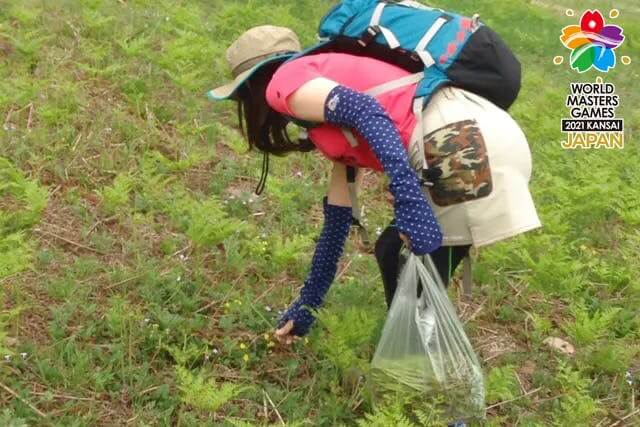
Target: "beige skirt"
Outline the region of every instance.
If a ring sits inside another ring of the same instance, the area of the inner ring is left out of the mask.
[[[426,156],[431,170],[436,173],[435,186],[424,191],[440,223],[444,237],[443,245],[463,245],[470,244],[479,247],[512,237],[541,226],[528,186],[532,167],[531,154],[525,135],[510,115],[484,98],[458,88],[446,87],[436,92],[423,112],[423,132]],[[410,161],[415,170],[421,170],[422,164],[418,143],[413,143],[409,150]],[[416,126],[415,132],[420,132],[420,126]]]

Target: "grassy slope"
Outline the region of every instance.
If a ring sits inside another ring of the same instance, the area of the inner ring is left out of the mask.
[[[250,197],[259,174],[260,156],[247,154],[235,127],[232,105],[209,105],[202,95],[211,86],[226,79],[225,46],[248,26],[269,23],[292,26],[307,44],[312,42],[315,24],[331,1],[70,1],[0,1],[0,154],[11,162],[1,163],[0,202],[0,350],[12,359],[0,366],[0,425],[23,419],[32,425],[197,424],[237,420],[278,422],[271,400],[287,423],[350,424],[373,409],[357,377],[371,356],[384,315],[383,293],[373,257],[360,254],[354,241],[349,244],[340,277],[331,292],[321,325],[292,351],[273,346],[269,337],[277,309],[287,306],[303,280],[318,229],[326,166],[313,155],[276,159],[265,196]],[[489,404],[512,399],[531,389],[538,392],[488,411],[491,425],[608,425],[632,412],[632,393],[623,376],[627,370],[638,373],[640,278],[637,256],[640,246],[639,147],[632,141],[640,122],[637,87],[640,34],[632,25],[640,16],[634,5],[617,2],[628,39],[621,50],[636,62],[616,68],[606,79],[615,82],[622,97],[628,142],[624,151],[561,151],[558,119],[567,114],[563,104],[570,80],[594,80],[595,72],[580,76],[550,62],[555,55],[567,55],[557,38],[562,26],[572,24],[561,5],[542,2],[445,0],[436,3],[470,13],[477,11],[508,40],[525,63],[524,89],[513,112],[526,131],[534,153],[535,170],[532,187],[545,229],[482,251],[476,261],[474,302],[458,304],[487,373]],[[382,195],[383,182],[371,174],[364,198],[371,228],[382,227],[392,214]],[[542,343],[548,336],[561,336],[576,345],[576,357],[559,356]],[[390,407],[375,413],[380,425],[389,424],[400,408]],[[27,402],[48,417],[41,418]],[[251,386],[238,391],[233,384]]]

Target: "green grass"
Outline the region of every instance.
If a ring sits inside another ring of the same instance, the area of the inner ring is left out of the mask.
[[[209,104],[203,93],[229,78],[223,54],[230,41],[250,26],[269,23],[294,27],[306,45],[313,42],[316,23],[332,1],[234,1],[0,0],[0,247],[0,401],[0,425],[88,426],[101,425],[248,425],[284,422],[288,425],[443,425],[432,401],[411,408],[409,396],[397,396],[374,407],[366,371],[386,314],[382,287],[375,262],[352,238],[317,328],[291,350],[277,346],[270,337],[278,311],[292,301],[305,276],[321,221],[321,202],[329,166],[316,153],[275,159],[265,195],[251,195],[259,177],[261,157],[247,151],[236,126],[233,104]],[[570,81],[594,81],[595,71],[580,75],[552,63],[553,56],[569,54],[558,40],[561,28],[577,21],[564,15],[565,5],[546,1],[437,0],[436,5],[481,15],[513,46],[524,65],[524,89],[512,111],[527,133],[534,157],[532,190],[545,228],[476,253],[474,301],[457,305],[483,364],[488,388],[488,425],[610,425],[635,412],[638,393],[625,380],[626,371],[640,377],[640,203],[637,135],[640,124],[637,63],[640,59],[639,9],[632,0],[614,2],[572,1],[571,8],[618,6],[627,40],[618,53],[631,56],[632,66],[620,65],[604,78],[615,83],[623,103],[618,114],[626,119],[627,139],[624,151],[563,151],[558,121],[567,114],[564,101]],[[363,196],[370,228],[383,227],[393,213],[384,200],[383,179],[370,175]],[[543,344],[549,336],[564,338],[575,346],[575,356],[561,355]],[[637,413],[618,424],[638,423]]]

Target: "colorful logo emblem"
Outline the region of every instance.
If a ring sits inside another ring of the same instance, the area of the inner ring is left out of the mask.
[[[605,25],[605,20],[599,10],[586,10],[582,16],[579,25],[566,26],[562,31],[561,40],[566,47],[572,50],[570,57],[571,67],[580,73],[584,73],[593,67],[602,72],[607,72],[616,65],[616,55],[615,51],[624,41],[623,29],[616,25]]]

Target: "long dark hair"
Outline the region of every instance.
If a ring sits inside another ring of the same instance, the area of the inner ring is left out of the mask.
[[[281,156],[291,152],[308,152],[316,147],[308,140],[292,140],[287,131],[287,126],[290,120],[285,116],[272,109],[266,101],[266,89],[273,75],[283,61],[278,61],[262,67],[243,84],[236,92],[234,97],[238,105],[238,116],[240,129],[248,142],[250,151],[254,147],[265,153]]]

